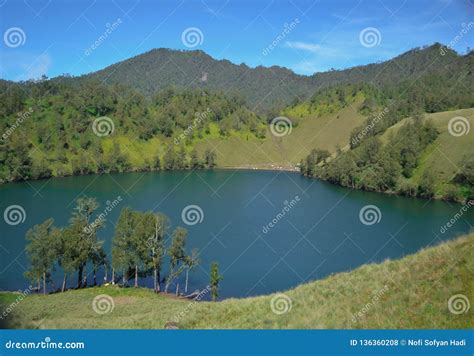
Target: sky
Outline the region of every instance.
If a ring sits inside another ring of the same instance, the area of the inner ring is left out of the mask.
[[[300,74],[308,75],[318,72],[387,60],[412,48],[440,42],[451,46],[460,53],[466,53],[467,47],[474,48],[474,0],[303,0],[220,1],[202,0],[185,1],[175,0],[164,1],[138,0],[125,1],[113,0],[0,0],[0,29],[2,38],[0,50],[0,78],[17,81],[38,78],[43,75],[54,77],[63,74],[79,75],[91,72],[150,50],[161,47],[185,50],[202,50],[217,59],[227,59],[236,64],[244,63],[250,66],[284,66]]]

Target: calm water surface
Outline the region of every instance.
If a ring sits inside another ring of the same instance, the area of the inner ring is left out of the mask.
[[[29,264],[24,251],[26,230],[52,216],[57,226],[66,226],[76,198],[84,195],[96,197],[101,205],[97,212],[102,211],[107,202],[122,196],[122,202],[108,215],[106,226],[99,234],[99,238],[105,240],[105,249],[110,253],[114,225],[122,207],[129,206],[134,209],[162,211],[171,218],[172,227],[183,226],[189,230],[187,249],[198,248],[201,255],[201,266],[190,275],[190,291],[207,286],[210,263],[216,260],[224,277],[220,291],[222,298],[256,295],[288,289],[304,282],[322,278],[332,273],[351,270],[365,263],[381,261],[388,258],[394,259],[467,232],[474,221],[474,211],[470,210],[451,228],[443,234],[439,231],[460,209],[462,205],[437,201],[429,201],[350,190],[285,172],[215,170],[217,171],[138,173],[74,177],[0,185],[0,205],[2,214],[9,205],[20,205],[26,211],[26,221],[13,227],[1,219],[0,260],[0,289],[9,290],[25,289],[30,283],[22,276]],[[182,220],[182,210],[189,205],[198,205],[203,211],[203,222],[187,226]],[[363,225],[359,216],[361,209],[368,205],[375,205],[380,211],[380,221],[372,225]],[[140,284],[151,286],[151,279],[142,279]],[[55,277],[56,287],[60,284],[60,272]],[[69,280],[72,287],[76,280],[75,276]]]

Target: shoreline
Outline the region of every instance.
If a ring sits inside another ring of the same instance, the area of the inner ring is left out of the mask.
[[[299,167],[295,166],[279,166],[271,165],[267,167],[268,166],[259,166],[249,165],[247,166],[232,166],[216,167],[217,170],[240,170],[261,171],[279,171],[286,172],[299,173],[300,171]]]
[[[196,169],[154,170],[136,170],[132,169],[127,171],[119,172],[107,172],[82,174],[72,175],[54,176],[46,178],[22,180],[13,181],[0,183],[0,186],[11,184],[42,181],[50,179],[72,178],[77,177],[90,176],[94,175],[115,174],[140,173],[164,172],[193,171],[193,170],[200,171],[226,170],[255,171],[270,171],[277,172],[300,173],[300,168],[297,166],[290,166],[269,164],[268,166],[257,166],[253,165],[239,166],[217,166],[213,168]],[[447,202],[451,202],[459,204],[464,204],[470,200],[453,200],[447,199],[443,196],[438,196],[436,195],[430,198],[424,198],[416,196],[411,196],[402,194],[396,191],[373,191],[357,188],[348,187],[338,184],[332,183],[326,180],[314,177],[310,177],[303,175],[305,178],[318,180],[335,186],[358,191],[369,192],[393,196],[427,200],[433,200]]]

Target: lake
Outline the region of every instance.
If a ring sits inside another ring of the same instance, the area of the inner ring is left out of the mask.
[[[462,208],[460,204],[423,200],[351,190],[301,176],[297,173],[274,171],[215,170],[194,172],[188,171],[136,173],[73,177],[0,185],[1,203],[0,288],[4,290],[25,289],[30,283],[22,276],[28,265],[25,249],[25,234],[28,229],[50,217],[54,217],[56,226],[66,226],[76,198],[84,195],[96,197],[101,205],[96,214],[103,211],[107,204],[121,196],[121,202],[108,214],[105,228],[100,231],[99,238],[105,241],[104,247],[110,255],[114,225],[122,208],[128,206],[137,210],[151,210],[163,212],[171,218],[171,227],[182,226],[188,229],[187,251],[196,248],[200,251],[201,264],[190,276],[190,291],[205,288],[209,280],[208,274],[211,261],[218,261],[223,277],[220,289],[220,298],[253,296],[285,290],[306,282],[323,278],[333,273],[351,270],[363,264],[398,258],[467,232],[474,219],[474,209],[469,210],[442,234],[441,229]],[[3,211],[14,204],[23,207],[25,220],[15,225],[7,224]],[[152,286],[151,278],[139,280],[141,285]],[[60,285],[61,273],[55,276],[56,288]],[[76,283],[76,275],[68,280],[71,287]]]

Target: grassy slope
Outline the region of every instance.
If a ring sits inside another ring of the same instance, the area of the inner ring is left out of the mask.
[[[285,293],[292,301],[292,310],[282,315],[276,315],[271,311],[270,302],[273,295],[243,299],[231,299],[216,303],[201,302],[190,305],[190,301],[156,295],[145,289],[120,289],[112,286],[85,289],[47,296],[31,295],[17,305],[9,318],[9,327],[22,328],[163,328],[167,321],[172,321],[179,313],[185,312],[179,323],[179,328],[455,328],[471,328],[474,321],[474,309],[460,316],[448,312],[447,301],[454,294],[463,293],[472,303],[474,299],[474,234],[424,250],[399,260],[367,265],[350,272],[336,274],[325,279],[302,285]],[[100,294],[108,294],[114,298],[115,306],[113,312],[103,315],[96,314],[91,307],[93,298]],[[352,322],[352,316],[361,310],[385,285],[386,290],[357,322]],[[5,292],[0,294],[0,301],[4,307],[16,300],[18,294]]]
[[[218,154],[218,164],[223,167],[245,167],[249,166],[263,168],[275,166],[289,167],[294,166],[314,148],[321,148],[334,152],[337,145],[342,147],[348,144],[351,130],[364,122],[364,117],[356,111],[360,101],[334,114],[328,114],[320,117],[311,116],[298,120],[298,125],[292,129],[291,134],[278,138],[267,132],[266,138],[262,140],[249,136],[247,141],[247,135],[234,136],[229,139],[224,139],[217,137],[210,138],[199,143],[197,147],[202,150],[206,147],[216,147]]]
[[[280,166],[286,168],[292,168],[315,147],[324,148],[332,152],[336,150],[336,145],[345,146],[349,141],[349,136],[352,129],[364,122],[364,117],[358,113],[356,108],[360,104],[360,100],[354,105],[333,114],[324,115],[320,117],[310,116],[298,120],[298,126],[293,127],[291,134],[278,138],[274,137],[268,128],[265,139],[259,139],[249,132],[232,132],[229,137],[222,138],[219,134],[219,128],[214,124],[209,125],[212,132],[200,139],[196,139],[185,147],[189,153],[195,146],[202,156],[207,147],[217,152],[217,162],[219,167],[241,167],[274,168]],[[162,159],[168,147],[174,141],[169,138],[155,137],[147,141],[139,141],[123,135],[115,136],[103,138],[102,146],[106,155],[111,152],[114,142],[118,142],[123,153],[127,154],[133,167],[137,168],[145,166],[145,159],[152,163],[158,154]],[[33,160],[42,158],[43,154],[38,151],[32,151]],[[53,173],[57,175],[57,170],[53,168]]]
[[[351,130],[364,122],[364,117],[356,111],[362,99],[359,99],[352,105],[336,113],[319,116],[309,116],[298,120],[298,125],[293,128],[290,134],[279,138],[273,136],[268,128],[265,139],[259,139],[249,131],[238,132],[234,131],[227,137],[220,137],[217,124],[210,124],[210,133],[202,138],[197,138],[186,147],[188,154],[194,146],[202,156],[207,148],[214,149],[217,154],[217,163],[219,167],[242,167],[271,168],[282,167],[287,169],[292,168],[314,148],[322,148],[334,153],[337,145],[342,147],[348,144]],[[145,166],[146,161],[153,162],[158,154],[162,159],[169,146],[174,144],[173,138],[155,137],[147,141],[134,140],[126,135],[115,135],[111,137],[104,137],[101,142],[105,155],[109,154],[113,148],[114,142],[118,142],[123,153],[127,154],[132,166],[137,170]],[[53,175],[58,175],[65,170],[71,173],[73,168],[70,164],[66,167],[58,163],[52,165]],[[32,150],[31,155],[33,160],[41,160],[45,155],[38,150]],[[70,161],[74,157],[68,153]],[[93,161],[96,157],[90,157]]]
[[[443,195],[449,185],[448,182],[455,176],[462,161],[468,154],[474,154],[472,151],[474,147],[474,108],[430,114],[425,115],[425,119],[433,123],[440,133],[438,137],[422,154],[419,165],[414,173],[412,180],[417,183],[423,173],[427,172],[431,175],[436,178],[436,189],[437,195]],[[460,137],[455,137],[450,134],[448,130],[448,126],[449,120],[457,116],[461,116],[465,118],[469,121],[471,129],[468,134]],[[388,135],[396,133],[399,128],[409,119],[405,119],[388,129],[382,136],[382,141],[387,142]]]
[[[297,126],[293,127],[291,134],[278,138],[273,136],[268,129],[265,139],[259,139],[249,132],[232,132],[227,138],[220,137],[217,125],[210,124],[211,134],[196,140],[186,148],[189,152],[194,145],[201,154],[208,148],[215,149],[217,153],[217,162],[220,167],[246,167],[269,168],[281,167],[288,168],[293,167],[314,148],[322,148],[334,152],[337,145],[342,147],[348,144],[351,130],[364,122],[364,118],[356,109],[360,102],[360,100],[353,105],[342,110],[337,113],[320,116],[311,116],[300,119]],[[123,152],[127,153],[133,166],[138,167],[143,166],[145,159],[152,161],[156,156],[158,152],[163,156],[172,139],[155,138],[146,142],[134,141],[127,137],[123,136],[113,138],[119,143]],[[103,142],[104,152],[110,152],[113,144],[112,138],[104,138]]]

